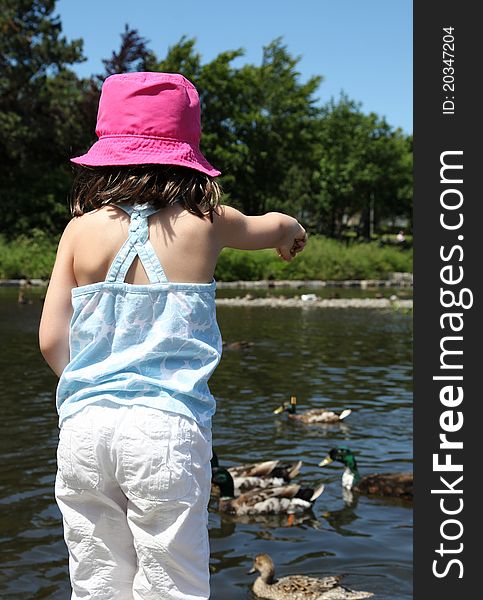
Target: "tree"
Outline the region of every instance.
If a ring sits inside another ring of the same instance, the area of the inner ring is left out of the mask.
[[[400,129],[393,130],[384,119],[373,113],[366,115],[360,109],[360,104],[342,94],[338,102],[332,99],[325,105],[318,127],[319,134],[317,179],[319,188],[316,211],[319,231],[334,237],[340,236],[344,226],[344,220],[359,215],[361,223],[361,233],[368,239],[372,223],[376,224],[389,215],[407,215],[411,204],[411,179],[412,175],[411,158],[408,141]]]
[[[300,83],[296,66],[300,59],[291,56],[279,37],[263,49],[262,63],[260,67],[247,66],[241,69],[241,78],[246,80],[242,102],[245,106],[238,116],[239,139],[243,140],[249,151],[245,166],[238,175],[237,185],[241,184],[243,207],[254,214],[271,210],[287,210],[300,218],[306,208],[303,196],[311,191],[311,173],[315,166],[314,144],[316,140],[313,124],[320,113],[314,95],[323,77],[312,77],[305,83]]]
[[[102,77],[102,79],[109,75],[133,71],[143,71],[148,70],[147,66],[151,64],[155,58],[153,54],[147,47],[148,41],[140,35],[136,29],[131,29],[127,23],[124,31],[121,35],[121,45],[118,52],[113,51],[110,59],[104,59],[103,62],[105,69],[105,73]]]
[[[222,52],[209,63],[201,64],[201,57],[195,51],[195,40],[183,37],[178,44],[170,48],[166,58],[154,65],[155,69],[182,73],[192,81],[200,91],[203,130],[202,147],[207,156],[223,173],[222,179],[230,203],[251,214],[256,214],[270,210],[288,210],[295,214],[302,215],[310,187],[314,137],[311,123],[319,111],[315,104],[314,93],[321,81],[322,77],[313,77],[307,83],[301,84],[296,68],[299,58],[291,57],[281,39],[277,38],[264,48],[261,66],[249,64],[234,69],[232,62],[245,54],[242,48]]]
[[[0,214],[0,229],[10,236],[37,226],[56,233],[67,217],[66,202],[63,206],[58,201],[65,193],[68,170],[67,161],[70,145],[79,135],[83,125],[76,120],[77,105],[81,97],[77,79],[67,66],[82,60],[82,40],[67,41],[61,34],[62,30],[59,18],[53,15],[55,0],[2,0],[0,14],[0,128],[0,191],[3,209]]]
[[[147,63],[149,70],[172,73],[179,73],[183,75],[194,83],[199,77],[201,66],[201,55],[194,50],[196,39],[188,39],[183,35],[178,43],[169,47],[167,55],[164,59],[160,60],[153,57],[151,61]]]

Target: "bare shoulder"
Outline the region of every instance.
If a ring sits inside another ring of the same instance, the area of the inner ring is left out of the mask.
[[[219,205],[214,214],[213,222],[214,228],[217,234],[222,237],[228,233],[234,228],[240,228],[246,223],[247,217],[240,211],[229,205]]]
[[[67,224],[61,236],[59,244],[60,248],[62,246],[72,245],[78,236],[80,231],[83,226],[81,221],[82,217],[73,217]]]
[[[106,236],[112,231],[111,224],[115,221],[121,223],[129,221],[129,216],[123,210],[113,206],[106,206],[87,212],[81,216],[73,217],[66,227],[66,231],[73,239],[80,238],[85,239],[102,230]]]
[[[214,215],[214,222],[215,222],[221,225],[230,223],[237,222],[246,218],[245,215],[235,208],[228,205],[219,205],[216,210],[216,212]]]
[[[113,205],[106,205],[88,212],[79,217],[75,217],[82,226],[86,227],[98,225],[104,225],[114,219],[120,218],[124,220],[129,220],[129,215],[122,209]]]

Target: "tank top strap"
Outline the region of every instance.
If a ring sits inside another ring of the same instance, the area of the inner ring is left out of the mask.
[[[125,211],[131,218],[128,236],[113,260],[106,277],[106,282],[124,282],[125,277],[136,256],[138,256],[144,268],[149,279],[150,283],[168,282],[162,266],[149,239],[149,230],[148,217],[159,210],[150,205],[139,205],[118,204],[115,205]]]

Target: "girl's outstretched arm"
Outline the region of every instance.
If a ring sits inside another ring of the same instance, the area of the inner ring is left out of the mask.
[[[59,377],[70,359],[69,350],[69,326],[72,315],[71,292],[72,288],[77,287],[73,269],[73,239],[76,219],[72,219],[69,223],[63,233],[58,246],[56,258],[45,299],[39,329],[39,344],[42,355],[52,369]]]
[[[240,249],[253,250],[268,248],[275,248],[284,260],[289,261],[299,252],[304,249],[307,238],[305,230],[296,219],[283,213],[273,212],[258,216],[248,216],[229,206],[221,206],[218,214],[215,219],[218,240],[221,247],[228,247]]]

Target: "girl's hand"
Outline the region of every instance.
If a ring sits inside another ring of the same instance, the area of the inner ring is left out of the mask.
[[[308,236],[304,228],[297,223],[299,230],[296,235],[290,244],[281,246],[277,248],[277,252],[280,258],[288,262],[292,260],[296,255],[298,253],[303,251],[306,245]]]

